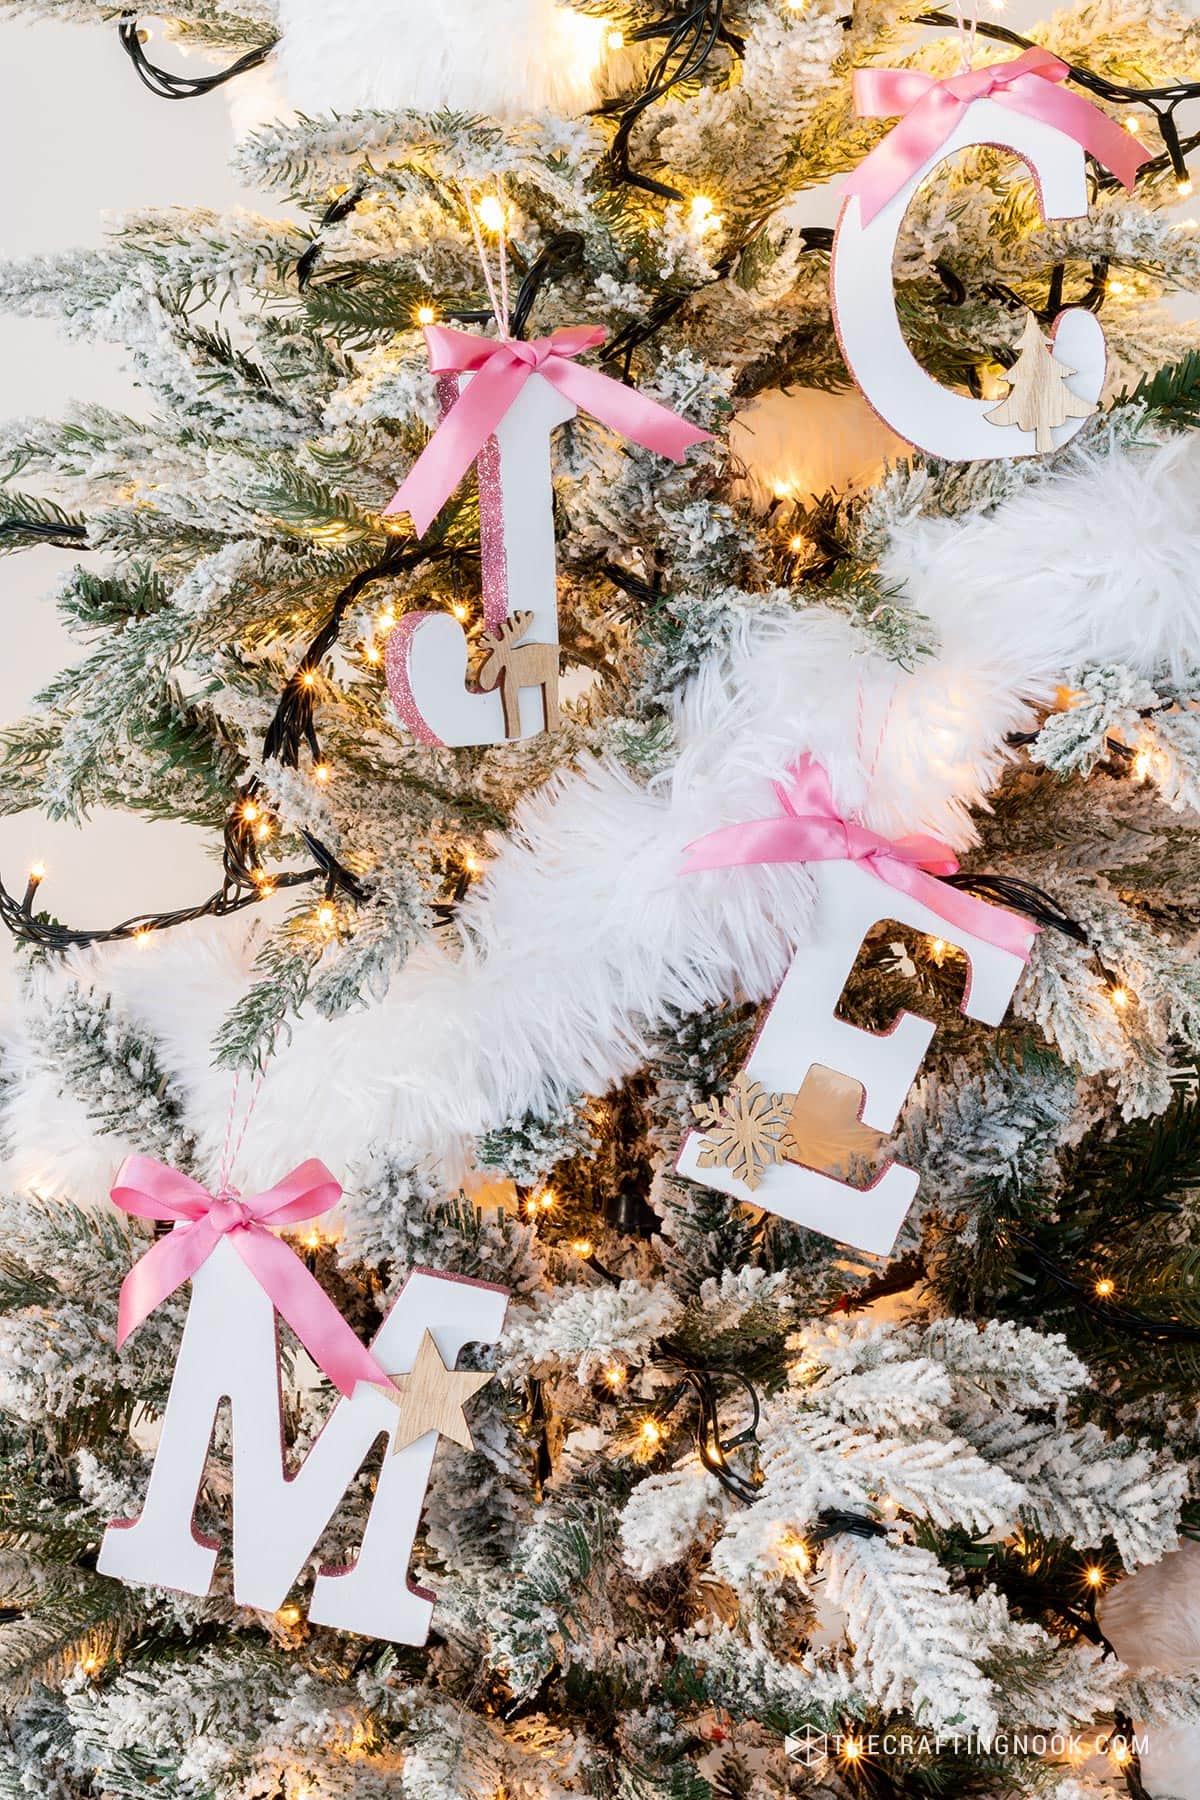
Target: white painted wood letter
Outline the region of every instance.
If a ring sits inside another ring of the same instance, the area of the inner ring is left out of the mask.
[[[744,1068],[747,1075],[770,1093],[797,1093],[811,1068],[819,1065],[858,1081],[864,1090],[861,1121],[879,1132],[891,1132],[934,1034],[934,1025],[902,1012],[890,1032],[874,1035],[835,1017],[835,1010],[866,933],[879,921],[892,919],[960,947],[969,963],[963,1011],[990,1026],[1000,1024],[1025,964],[1021,958],[950,924],[919,901],[891,887],[850,861],[811,863],[817,898],[808,941],[799,946]],[[699,1163],[705,1133],[697,1131],[687,1137],[676,1166],[681,1175],[869,1252],[887,1255],[919,1186],[919,1174],[898,1163],[889,1163],[866,1190],[792,1161],[770,1164],[753,1191],[727,1168]]]
[[[831,262],[832,313],[845,360],[871,407],[892,429],[922,451],[952,460],[1000,459],[1034,454],[1035,434],[1016,425],[990,425],[984,416],[997,407],[997,399],[974,399],[941,386],[920,367],[904,340],[894,302],[893,255],[906,210],[918,188],[942,160],[970,146],[988,145],[1014,152],[1034,174],[1044,219],[1083,217],[1089,211],[1085,155],[1079,143],[1055,127],[984,98],[971,103],[945,141],[865,226],[858,195],[845,200],[836,231]],[[1059,316],[1053,336],[1054,356],[1074,372],[1065,385],[1081,400],[1098,403],[1105,379],[1106,351],[1103,329],[1092,313],[1074,308]],[[1053,429],[1054,447],[1061,447],[1082,427],[1083,419],[1071,419]]]
[[[534,614],[517,650],[558,644],[557,584],[550,440],[553,429],[574,417],[577,409],[537,373],[531,375],[478,458],[484,622],[486,631],[497,631],[512,610]],[[446,611],[405,614],[388,636],[385,659],[389,691],[402,723],[424,743],[457,747],[528,739],[546,730],[546,697],[540,684],[519,689],[520,731],[509,736],[500,687],[485,693],[467,686],[468,639],[460,623]],[[458,385],[474,376],[445,377],[444,409],[457,397]]]
[[[222,1241],[194,1277],[191,1301],[143,1511],[137,1521],[112,1523],[105,1533],[97,1566],[102,1574],[202,1595],[209,1593],[219,1545],[195,1534],[193,1519],[219,1402],[228,1398],[232,1414],[234,1595],[239,1604],[277,1611],[374,1442],[394,1427],[398,1410],[373,1388],[360,1382],[352,1399],[341,1398],[301,1465],[289,1476],[284,1466],[276,1315],[269,1298],[228,1243]],[[432,1430],[396,1454],[386,1454],[358,1557],[350,1568],[320,1571],[307,1614],[312,1622],[408,1645],[426,1642],[435,1596],[409,1583],[408,1567],[438,1439]],[[416,1270],[411,1274],[374,1340],[375,1354],[389,1375],[410,1371],[424,1332],[430,1331],[445,1364],[452,1368],[465,1343],[495,1341],[502,1327],[508,1294],[493,1285]]]

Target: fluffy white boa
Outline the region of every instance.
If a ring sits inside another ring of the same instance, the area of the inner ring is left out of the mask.
[[[466,1139],[574,1088],[599,1094],[640,1065],[646,1032],[670,1007],[698,1008],[740,991],[757,1000],[773,991],[806,924],[810,885],[802,867],[678,874],[683,847],[710,828],[774,811],[771,783],[806,748],[827,767],[840,807],[890,835],[922,828],[969,847],[969,807],[985,802],[1004,758],[1005,734],[1031,725],[1032,711],[1072,666],[1092,660],[1123,662],[1145,672],[1194,657],[1200,645],[1200,448],[1189,438],[1151,452],[1116,454],[1026,490],[987,518],[914,523],[897,533],[882,569],[935,624],[943,650],[908,673],[868,649],[849,622],[824,610],[764,614],[700,670],[677,700],[678,756],[671,770],[643,789],[614,767],[589,761],[531,798],[462,912],[462,934],[413,958],[383,1004],[333,1022],[304,1015],[264,1086],[242,1179],[269,1181],[303,1155],[318,1154],[339,1171],[381,1143],[457,1157]],[[233,921],[176,932],[146,953],[127,949],[76,959],[52,980],[81,976],[104,987],[152,1029],[187,1096],[193,1125],[216,1157],[228,1098],[228,1074],[210,1067],[210,1037],[247,982],[249,958],[244,927]],[[124,1146],[97,1136],[79,1106],[40,1068],[18,1017],[6,1045],[17,1082],[8,1122],[17,1179],[101,1193]]]

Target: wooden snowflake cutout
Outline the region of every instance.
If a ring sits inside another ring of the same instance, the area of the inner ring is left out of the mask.
[[[767,1167],[782,1161],[787,1130],[796,1096],[770,1094],[741,1071],[723,1098],[692,1107],[705,1132],[697,1159],[702,1167],[727,1167],[744,1186],[756,1190]]]

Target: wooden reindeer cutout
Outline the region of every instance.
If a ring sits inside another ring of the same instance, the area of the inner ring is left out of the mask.
[[[521,737],[520,692],[521,688],[540,688],[543,699],[546,731],[554,731],[559,725],[558,689],[559,673],[559,649],[556,643],[528,643],[522,642],[534,621],[533,611],[517,611],[486,632],[480,641],[486,656],[476,673],[477,687],[484,692],[491,692],[499,685],[507,739],[517,739]]]

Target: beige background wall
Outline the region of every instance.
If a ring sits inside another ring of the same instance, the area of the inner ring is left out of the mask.
[[[0,25],[0,165],[6,172],[0,227],[0,255],[27,255],[100,242],[104,215],[163,205],[202,205],[222,209],[238,199],[226,166],[232,132],[223,92],[186,102],[164,102],[141,87],[111,28],[4,22]],[[203,834],[185,825],[145,823],[121,814],[97,814],[81,829],[35,817],[0,818],[0,874],[8,887],[22,888],[28,864],[40,858],[49,866],[45,904],[74,924],[108,924],[133,912],[185,903],[215,885],[214,867],[201,849]],[[110,346],[64,342],[51,322],[0,316],[0,415],[59,414],[73,395],[137,412],[145,409]],[[19,716],[37,687],[80,650],[64,635],[44,597],[57,573],[76,558],[48,547],[0,559],[0,616],[4,624],[0,661],[0,724]],[[198,57],[181,64],[178,46],[163,45],[159,59],[169,67],[203,68]],[[0,983],[8,976],[10,953],[6,937],[0,943]]]

